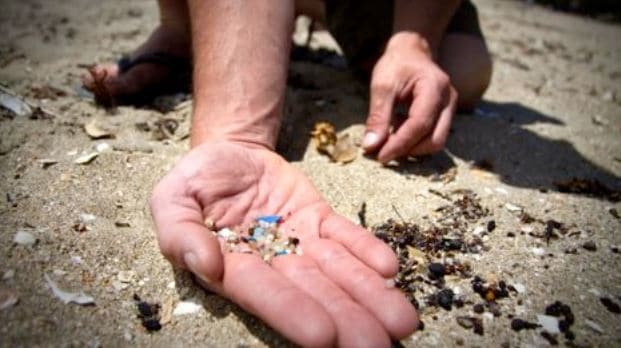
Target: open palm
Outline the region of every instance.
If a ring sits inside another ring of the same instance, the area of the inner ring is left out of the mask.
[[[399,291],[386,285],[386,278],[394,276],[398,266],[395,256],[388,247],[365,230],[337,214],[330,208],[304,174],[273,152],[261,147],[222,142],[202,144],[190,151],[156,187],[150,202],[162,253],[175,264],[189,269],[213,290],[235,302],[260,318],[294,342],[306,346],[388,346],[391,338],[401,338],[411,333],[416,326],[416,315],[414,309]],[[205,218],[209,218],[220,227],[248,224],[258,217],[269,213],[284,216],[283,233],[299,239],[303,255],[278,256],[268,265],[258,255],[223,252],[218,240],[204,225]]]

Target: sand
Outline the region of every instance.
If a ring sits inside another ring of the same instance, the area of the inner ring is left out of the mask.
[[[611,188],[621,190],[621,27],[514,2],[483,0],[477,2],[495,65],[492,84],[478,112],[456,117],[446,152],[394,168],[385,168],[368,158],[359,158],[347,166],[332,163],[309,144],[309,133],[315,121],[326,120],[359,140],[367,107],[367,87],[354,81],[347,72],[307,63],[294,63],[291,69],[302,81],[318,88],[288,88],[281,148],[286,158],[304,171],[337,211],[355,221],[361,204],[366,201],[369,226],[399,216],[423,225],[434,217],[434,209],[446,203],[428,189],[447,193],[457,189],[472,189],[490,211],[498,227],[485,240],[490,249],[476,256],[463,256],[480,275],[494,274],[512,284],[523,283],[526,292],[501,301],[502,317],[484,319],[485,333],[482,337],[458,326],[455,317],[472,314],[472,305],[450,311],[429,309],[422,314],[427,328],[402,342],[407,346],[539,346],[547,344],[537,330],[510,331],[508,313],[531,321],[556,299],[570,305],[575,315],[576,344],[587,346],[621,346],[619,315],[610,312],[599,302],[602,296],[621,303],[621,256],[611,248],[621,246],[620,221],[609,212],[612,207],[621,212],[621,205],[604,199],[556,192],[553,183],[577,177],[597,179]],[[49,111],[54,117],[0,117],[0,194],[0,253],[0,294],[13,294],[19,301],[0,310],[0,346],[284,346],[290,343],[237,306],[196,286],[187,274],[174,269],[159,253],[147,204],[151,188],[188,148],[189,103],[169,112],[122,107],[111,115],[77,93],[82,64],[113,61],[140,43],[154,27],[158,16],[153,1],[91,1],[65,0],[4,2],[0,16],[0,83]],[[148,333],[140,326],[132,294],[161,303],[168,311],[181,300],[192,300],[202,306],[196,313],[172,317],[160,332]],[[559,220],[576,232],[549,243],[519,232],[524,226],[506,204],[522,206],[535,217]],[[64,305],[45,284],[46,273],[65,289],[81,290],[94,298],[96,306]],[[154,123],[171,118],[180,125],[170,139],[137,129],[136,122]],[[82,127],[95,120],[113,131],[114,139],[92,140]],[[112,147],[84,166],[73,162],[76,158],[104,141]],[[51,86],[63,92],[46,99],[35,98],[33,88]],[[12,240],[18,231],[25,231],[37,238],[34,245],[18,245]],[[477,301],[467,280],[456,283],[468,300]],[[434,176],[456,169],[456,178],[448,183],[434,181]],[[484,160],[494,165],[490,173],[472,169],[471,163]],[[587,240],[595,243],[598,250],[590,252],[581,247]],[[325,44],[325,33],[316,35],[314,44]],[[52,159],[58,162],[44,167],[40,159]],[[578,254],[564,253],[574,247]],[[544,257],[532,252],[543,249]]]

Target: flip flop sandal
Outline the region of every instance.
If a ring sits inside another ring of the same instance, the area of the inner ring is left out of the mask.
[[[96,103],[105,107],[113,107],[119,105],[129,105],[142,106],[150,103],[155,98],[162,95],[183,92],[189,92],[191,88],[192,65],[188,58],[173,55],[165,53],[148,53],[132,59],[126,56],[121,58],[117,63],[119,70],[119,75],[127,72],[138,65],[145,64],[154,64],[162,66],[169,70],[169,76],[166,78],[150,86],[146,86],[143,90],[137,93],[120,95],[112,95],[105,84],[106,76],[100,77],[96,77],[92,67],[89,71],[94,79],[93,95],[94,93]]]

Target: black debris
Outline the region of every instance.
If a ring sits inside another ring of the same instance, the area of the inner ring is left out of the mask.
[[[616,314],[620,314],[621,313],[621,309],[620,305],[616,303],[611,299],[606,297],[602,297],[601,299],[600,297],[600,301],[607,309],[609,311]]]
[[[597,246],[595,242],[591,241],[587,241],[581,246],[585,249],[593,252],[597,250]]]
[[[150,303],[146,301],[142,301],[140,297],[136,293],[133,296],[134,301],[135,301],[138,313],[137,317],[140,319],[143,326],[147,331],[151,332],[155,331],[159,331],[162,327],[159,321],[160,320],[160,316],[159,312],[161,307],[159,303]]]
[[[429,272],[432,279],[437,279],[442,277],[445,275],[446,267],[441,263],[431,263],[428,267]]]
[[[489,220],[487,224],[487,230],[488,232],[492,232],[494,231],[496,227],[496,223],[495,220]]]
[[[484,313],[485,309],[485,308],[484,304],[478,303],[480,304],[475,304],[473,307],[473,311],[478,314],[480,314]]]
[[[535,323],[533,323],[517,318],[516,318],[511,321],[511,328],[515,331],[519,331],[527,329],[535,329],[539,327],[540,327],[540,325]]]
[[[542,337],[548,341],[550,345],[556,346],[558,345],[558,341],[555,336],[546,331],[542,331],[541,334]]]
[[[614,208],[611,208],[608,210],[611,215],[617,219],[620,219],[621,217],[618,211]]]
[[[366,206],[367,208],[366,202],[363,202],[360,209],[357,214],[359,219],[360,225],[365,228],[367,227],[366,216]]]

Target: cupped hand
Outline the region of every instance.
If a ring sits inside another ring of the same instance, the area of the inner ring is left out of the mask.
[[[387,286],[386,278],[394,277],[398,268],[396,257],[387,246],[367,231],[334,212],[323,199],[303,173],[266,148],[235,143],[203,143],[190,151],[155,187],[150,203],[162,252],[171,262],[192,272],[212,290],[231,300],[263,320],[286,337],[303,346],[330,346],[381,347],[390,345],[390,338],[399,339],[411,334],[417,325],[415,309],[398,289]],[[269,214],[283,215],[282,232],[298,239],[302,255],[293,254],[275,257],[269,265],[257,255],[225,251],[214,234],[203,223],[207,217],[220,228],[250,224],[255,218]]]
[[[422,155],[436,152],[442,149],[448,135],[457,100],[457,93],[452,86],[448,77],[434,62],[426,41],[416,34],[403,32],[394,35],[389,42],[385,51],[374,67],[371,79],[369,113],[366,124],[366,131],[363,146],[367,152],[377,152],[377,157],[380,162],[385,163],[400,157]],[[405,119],[398,119],[393,115],[395,107],[400,103],[410,104]]]

